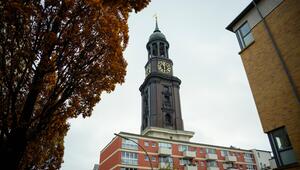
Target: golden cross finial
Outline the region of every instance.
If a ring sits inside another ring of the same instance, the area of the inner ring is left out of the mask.
[[[158,24],[158,16],[156,12],[153,16],[154,18],[155,16],[156,24],[155,31],[159,31]]]

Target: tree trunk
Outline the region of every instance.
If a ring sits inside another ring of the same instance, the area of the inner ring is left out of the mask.
[[[25,152],[27,143],[26,138],[26,130],[21,128],[18,128],[11,132],[11,133],[7,138],[2,141],[2,144],[0,150],[1,167],[4,167],[4,169],[13,170],[19,170],[21,169],[20,164]]]

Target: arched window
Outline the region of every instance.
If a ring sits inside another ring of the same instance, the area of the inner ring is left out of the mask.
[[[164,43],[160,43],[159,46],[160,51],[160,55],[161,57],[165,57],[166,56],[165,53],[165,48]]]
[[[170,114],[166,114],[165,117],[165,124],[168,126],[172,126],[172,122],[171,115]]]
[[[152,55],[154,56],[158,56],[158,50],[157,43],[153,43],[152,46]]]

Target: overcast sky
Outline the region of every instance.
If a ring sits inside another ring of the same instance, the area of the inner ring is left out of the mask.
[[[173,69],[174,75],[181,79],[182,83],[180,87],[181,107],[185,130],[194,131],[195,134],[191,141],[201,143],[224,146],[232,145],[244,149],[252,149],[271,150],[267,137],[263,132],[244,68],[239,53],[240,49],[235,35],[224,28],[249,4],[251,0],[194,0],[186,1],[180,0],[152,0],[149,6],[138,14],[132,13],[129,19],[129,30],[130,40],[124,55],[128,63],[126,79],[124,84],[118,85],[114,92],[102,95],[102,99],[96,106],[91,117],[84,119],[80,118],[69,121],[71,125],[70,129],[65,139],[65,152],[62,170],[92,170],[95,163],[99,163],[100,150],[107,145],[114,136],[113,134],[122,131],[139,134],[141,123],[141,96],[138,87],[143,83],[145,76],[144,66],[147,60],[146,44],[155,27],[155,22],[153,15],[157,12],[160,29],[170,43],[169,56],[173,63]]]

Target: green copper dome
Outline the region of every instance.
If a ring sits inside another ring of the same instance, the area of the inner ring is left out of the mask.
[[[166,41],[166,38],[164,34],[163,34],[159,31],[155,31],[150,35],[149,40],[149,41],[162,40]]]
[[[159,40],[163,40],[166,41],[166,38],[164,34],[162,34],[158,27],[157,18],[156,21],[156,26],[154,32],[150,35],[149,39],[149,43],[151,41]]]

